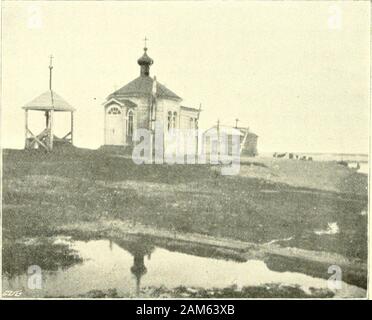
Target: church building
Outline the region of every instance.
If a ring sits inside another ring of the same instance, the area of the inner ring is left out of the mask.
[[[182,98],[172,91],[150,76],[150,68],[154,61],[148,56],[146,45],[143,54],[137,61],[140,68],[140,75],[132,81],[125,85],[108,96],[104,104],[105,119],[104,128],[104,145],[129,146],[133,146],[133,135],[136,129],[152,129],[154,121],[161,122],[164,127],[164,132],[172,128],[185,129],[197,129],[200,109],[188,107],[182,105]]]

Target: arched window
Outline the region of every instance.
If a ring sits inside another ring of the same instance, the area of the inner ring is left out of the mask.
[[[113,106],[108,109],[108,114],[113,115],[117,115],[121,114],[121,110],[116,106]]]
[[[134,124],[133,117],[133,111],[131,110],[129,110],[127,114],[128,118],[127,133],[128,136],[132,137],[133,135],[133,129],[134,131],[133,122]]]
[[[167,126],[168,130],[173,129],[171,128],[176,128],[177,124],[177,112],[173,112],[169,111],[168,113]]]
[[[167,127],[169,131],[172,127],[172,113],[170,110],[168,113],[168,116]]]
[[[173,128],[176,128],[177,118],[177,112],[173,112],[173,116],[172,125]]]
[[[194,119],[195,118],[190,118],[190,124],[189,125],[190,129],[194,129],[195,128]]]

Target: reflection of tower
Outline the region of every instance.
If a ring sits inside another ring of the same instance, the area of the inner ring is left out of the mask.
[[[133,264],[130,270],[136,279],[136,295],[139,296],[140,292],[140,285],[142,276],[147,273],[147,269],[144,262],[144,258],[147,254],[149,260],[151,255],[155,248],[144,241],[144,239],[140,239],[137,241],[132,241],[114,240],[115,243],[128,252],[133,255]]]
[[[131,272],[135,275],[136,279],[136,295],[139,296],[140,290],[140,282],[141,278],[147,271],[147,269],[144,263],[144,254],[140,252],[138,252],[134,254],[134,262],[132,267],[131,268]]]

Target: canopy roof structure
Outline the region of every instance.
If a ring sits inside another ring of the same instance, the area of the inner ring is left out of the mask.
[[[53,90],[48,90],[37,97],[28,103],[24,106],[22,108],[26,110],[32,110],[49,111],[51,110],[63,112],[63,111],[70,112],[76,111],[75,109],[59,95]]]
[[[53,67],[52,62],[53,56],[50,56],[49,73],[49,90],[43,93],[22,107],[25,111],[25,149],[30,149],[43,148],[47,151],[52,151],[54,139],[60,143],[67,143],[73,145],[73,114],[75,109],[60,96],[52,90],[52,71]],[[53,134],[54,126],[54,112],[70,112],[70,131],[65,136],[60,139]],[[45,123],[45,128],[40,134],[35,134],[30,130],[28,122],[28,115],[29,111],[40,111],[44,112],[46,122]]]

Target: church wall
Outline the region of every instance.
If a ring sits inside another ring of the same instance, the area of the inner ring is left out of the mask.
[[[134,129],[139,128],[144,128],[149,129],[149,113],[150,107],[148,98],[141,98],[135,97],[137,98],[128,98],[138,106],[135,110],[136,118],[135,125]],[[180,102],[167,99],[157,99],[156,114],[156,120],[164,122],[164,128],[166,128],[167,122],[167,117],[168,111],[177,112],[178,117],[177,121],[177,125],[179,126],[180,120]]]
[[[191,118],[196,119],[197,117],[198,112],[195,111],[185,110],[181,108],[181,120],[180,127],[184,129],[195,129],[195,127],[191,128],[190,121]]]
[[[182,129],[186,129],[190,128],[190,117],[181,113],[181,121],[180,126]]]
[[[163,118],[164,107],[163,103],[160,101],[159,100],[161,99],[158,99],[156,109],[156,120],[158,121],[162,121],[160,122],[164,123],[164,116]]]
[[[164,129],[167,129],[168,116],[168,112],[171,111],[172,113],[177,111],[176,127],[179,127],[180,121],[180,102],[172,100],[166,99],[158,99],[157,102],[157,117],[156,117],[158,121],[162,121],[164,125]]]
[[[149,128],[149,99],[147,98],[139,98],[135,97],[137,98],[128,98],[133,102],[137,105],[137,106],[135,110],[134,125],[134,131],[138,128]]]
[[[109,131],[108,114],[107,116],[108,110],[112,107],[116,107],[122,112],[119,116],[121,121],[117,124],[121,127],[122,137],[121,139],[124,144],[126,143],[126,134],[125,136],[126,128],[126,119],[127,107],[125,106],[121,106],[116,103],[112,102],[114,103],[106,104],[104,110],[105,110],[104,125],[104,144],[110,144],[111,140],[112,140],[109,136],[109,134],[108,129]]]

